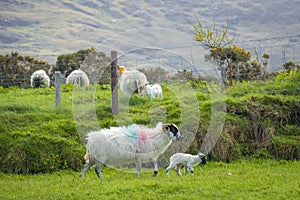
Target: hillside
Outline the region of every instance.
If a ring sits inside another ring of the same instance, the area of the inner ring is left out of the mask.
[[[261,39],[282,38],[276,41],[276,45],[293,43],[298,42],[299,37],[288,37],[298,35],[300,28],[300,15],[299,10],[300,2],[295,0],[275,1],[271,0],[261,1],[233,1],[207,0],[203,1],[177,0],[173,1],[169,0],[159,1],[137,0],[130,1],[120,0],[115,1],[101,0],[78,1],[46,0],[42,1],[38,0],[27,1],[13,0],[0,1],[0,36],[1,54],[16,50],[23,54],[42,58],[51,63],[55,63],[57,55],[73,52],[80,49],[85,49],[93,46],[98,50],[108,52],[116,48],[125,50],[132,49],[136,43],[143,47],[155,47],[157,41],[168,40],[160,46],[167,48],[171,46],[180,46],[184,44],[181,37],[177,38],[179,33],[187,34],[186,40],[191,40],[193,32],[192,25],[197,22],[197,18],[207,24],[211,24],[215,21],[218,27],[228,22],[231,34],[235,36],[237,42],[256,40]],[[154,31],[139,31],[140,28],[152,30],[149,27],[158,27],[177,31],[178,33],[167,37],[166,32]],[[274,41],[263,41],[263,45],[274,44]],[[113,41],[103,42],[112,37]],[[245,46],[250,44],[241,44]],[[178,42],[178,44],[170,44]]]
[[[61,106],[55,108],[55,88],[24,89],[18,88],[0,88],[0,171],[12,173],[45,173],[63,169],[69,169],[78,170],[82,167],[85,150],[81,140],[87,131],[114,126],[121,126],[133,123],[144,124],[152,127],[159,121],[177,124],[185,137],[183,143],[174,142],[171,146],[159,160],[163,168],[173,151],[189,152],[194,154],[201,150],[207,150],[209,160],[229,162],[240,159],[265,158],[279,160],[300,160],[300,154],[300,123],[299,118],[300,112],[299,89],[300,73],[293,71],[289,73],[281,74],[272,80],[237,83],[226,90],[226,98],[214,98],[220,96],[216,94],[217,85],[200,82],[176,83],[162,83],[164,98],[151,101],[146,97],[135,95],[127,99],[119,93],[119,115],[111,115],[111,94],[109,85],[99,85],[84,93],[74,93],[71,86],[62,85]],[[217,142],[211,151],[204,148],[206,135],[218,133]],[[215,125],[220,126],[219,132],[210,131]],[[219,116],[224,117],[224,125],[217,120]]]

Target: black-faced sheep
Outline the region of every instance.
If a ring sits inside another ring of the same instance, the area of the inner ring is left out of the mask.
[[[166,170],[166,174],[168,177],[169,172],[172,168],[176,167],[176,174],[177,172],[178,176],[181,176],[180,169],[183,165],[184,167],[184,174],[186,175],[188,171],[189,170],[192,175],[194,173],[193,166],[195,166],[201,163],[204,164],[206,164],[206,157],[205,155],[201,153],[197,155],[194,155],[182,153],[176,153],[170,157],[170,163]]]
[[[85,156],[86,163],[83,168],[80,175],[82,177],[89,168],[95,164],[96,164],[95,169],[97,175],[100,179],[102,176],[100,165],[103,164],[113,167],[122,164],[134,162],[136,163],[136,174],[138,177],[140,173],[141,163],[148,161],[154,161],[154,176],[158,173],[157,159],[171,144],[173,140],[181,141],[183,137],[175,124],[164,124],[160,122],[154,128],[148,128],[142,125],[133,124],[126,127],[112,127],[109,129],[103,129],[99,131],[93,131],[88,133],[87,138],[87,145],[86,143],[87,152]]]

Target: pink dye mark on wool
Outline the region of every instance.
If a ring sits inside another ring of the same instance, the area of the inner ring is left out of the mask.
[[[146,148],[146,147],[148,141],[148,137],[147,132],[145,128],[146,127],[140,127],[140,130],[138,130],[138,144],[140,149],[145,150]]]

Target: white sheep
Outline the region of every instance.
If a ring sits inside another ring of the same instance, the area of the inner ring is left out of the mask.
[[[31,86],[34,88],[42,87],[45,88],[50,86],[50,79],[49,77],[44,70],[38,70],[34,72],[31,76]]]
[[[160,122],[153,128],[148,128],[142,125],[133,124],[129,126],[117,127],[112,127],[109,129],[103,129],[99,131],[93,131],[88,133],[86,146],[87,150],[85,157],[86,162],[79,176],[83,177],[86,171],[95,164],[95,170],[98,177],[102,178],[101,167],[100,169],[101,164],[113,167],[134,162],[136,163],[136,175],[139,176],[141,164],[146,161],[153,161],[154,165],[154,177],[158,172],[157,159],[171,144],[173,140],[181,141],[183,137],[175,124],[164,124]]]
[[[146,84],[146,92],[147,96],[151,99],[156,98],[163,98],[162,88],[161,85],[160,85],[156,83],[157,84]]]
[[[183,165],[185,169],[184,172],[184,173],[186,176],[188,169],[193,176],[194,169],[193,171],[193,166],[195,166],[201,163],[204,164],[206,164],[206,157],[205,155],[201,153],[197,155],[194,155],[182,153],[176,153],[170,157],[170,163],[166,170],[166,174],[168,177],[169,172],[172,168],[176,167],[176,174],[177,172],[178,176],[181,176],[180,169]]]
[[[66,84],[71,84],[75,85],[76,84],[80,86],[81,87],[88,87],[89,83],[89,79],[85,72],[79,69],[77,70],[75,70],[70,73],[66,79]]]
[[[146,94],[145,93],[145,89],[147,82],[148,84],[147,78],[145,74],[137,70],[126,70],[124,66],[119,66],[119,70],[121,74],[121,76],[119,80],[120,86],[120,90],[125,94],[129,96],[130,96],[134,93]]]

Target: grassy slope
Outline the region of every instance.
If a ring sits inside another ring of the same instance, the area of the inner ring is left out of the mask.
[[[0,186],[1,190],[0,199],[297,199],[300,194],[300,174],[297,172],[300,167],[300,162],[289,162],[285,161],[277,162],[269,160],[256,160],[254,161],[241,161],[228,164],[213,162],[209,162],[205,167],[201,166],[195,167],[195,176],[177,177],[175,171],[171,171],[169,177],[164,176],[164,170],[159,170],[159,175],[155,178],[152,177],[152,173],[142,173],[140,178],[136,178],[135,174],[122,172],[107,168],[103,170],[104,177],[100,181],[91,169],[83,179],[79,178],[79,173],[71,171],[62,171],[51,174],[43,175],[31,175],[29,176],[0,174]]]
[[[79,170],[83,163],[84,148],[78,135],[72,111],[72,103],[76,102],[70,87],[62,87],[62,103],[61,107],[56,108],[54,104],[55,88],[45,89],[1,89],[0,138],[0,164],[2,172],[12,172],[25,174],[30,173],[40,173],[51,172],[61,169],[70,169]],[[299,74],[289,78],[289,74],[282,80],[261,81],[239,84],[227,89],[227,99],[226,120],[223,131],[209,158],[215,160],[231,161],[243,157],[271,158],[292,160],[299,159],[300,152],[299,137],[299,112],[300,108],[299,95]],[[160,120],[181,124],[182,116],[181,109],[187,99],[174,95],[173,91],[164,84],[164,100],[149,101],[146,97],[135,96],[129,100],[129,111],[114,118],[111,113],[111,103],[109,86],[98,87],[95,100],[97,118],[99,127],[107,127],[128,124],[132,122],[153,125]],[[190,148],[190,152],[197,153],[202,144],[202,140],[210,123],[211,104],[216,102],[211,99],[211,95],[199,88],[194,88],[198,100],[200,112],[200,126],[195,134],[196,139]],[[84,128],[90,130],[96,124],[89,124],[89,119],[79,121]],[[92,99],[93,95],[89,95],[86,99],[78,98],[79,101]],[[181,92],[178,95],[187,93]]]
[[[242,154],[252,154],[252,156],[264,157],[268,157],[268,154],[277,159],[299,159],[300,146],[299,145],[300,138],[299,119],[300,104],[299,99],[299,72],[296,76],[287,74],[283,75],[280,75],[272,81],[261,81],[249,82],[235,85],[227,90],[228,94],[227,99],[227,117],[228,131],[233,131],[237,133],[232,134],[234,142],[240,143],[235,147],[240,147],[245,150]],[[245,142],[249,144],[244,146]],[[250,136],[245,138],[245,135]]]
[[[282,145],[279,150],[299,149],[299,119],[286,119],[291,110],[299,111],[299,83],[298,79],[257,82],[239,84],[227,90],[227,115],[223,133],[210,158],[217,158],[218,151],[233,138],[236,146],[232,147],[229,142],[229,150],[234,152],[243,149],[248,153],[240,152],[239,156],[246,156],[244,159],[234,161],[229,164],[209,161],[207,165],[195,167],[195,176],[177,177],[174,170],[166,178],[164,174],[164,169],[160,169],[158,178],[153,178],[151,173],[142,173],[140,178],[136,178],[134,174],[107,168],[103,169],[104,178],[100,181],[91,169],[82,180],[78,177],[83,163],[84,148],[81,143],[75,127],[71,110],[73,97],[69,87],[62,87],[62,107],[58,108],[54,107],[54,89],[10,89],[1,91],[0,136],[0,164],[1,168],[0,177],[1,199],[114,199],[118,198],[129,199],[186,199],[296,199],[300,195],[299,174],[300,161],[276,161],[272,159],[257,160],[255,159],[247,160],[247,156],[268,158],[267,153],[263,151],[266,147],[258,145],[251,134],[253,130],[247,114],[251,114],[251,110],[258,110],[261,117],[265,117],[264,113],[267,113],[266,118],[261,120],[267,130],[280,127],[270,135],[274,144]],[[113,119],[110,113],[110,94],[109,87],[99,87],[96,97],[97,113],[101,127],[106,127],[117,124],[119,119]],[[157,101],[151,102],[142,97],[135,97],[131,99],[130,117],[135,121],[142,123],[151,123],[148,111]],[[211,99],[209,93],[204,93],[195,88],[200,103],[201,117],[201,129],[206,127],[210,118]],[[165,90],[165,98],[162,105],[168,112],[168,121],[176,122],[180,120],[180,116],[170,111],[178,109],[178,104],[171,91]],[[253,149],[263,149],[259,152],[250,152],[248,144],[256,144]],[[22,175],[3,173],[9,171],[23,174],[34,173],[35,175]],[[129,121],[128,117],[120,120]],[[74,169],[72,170],[57,170],[59,169]],[[287,151],[286,156],[291,154]]]

